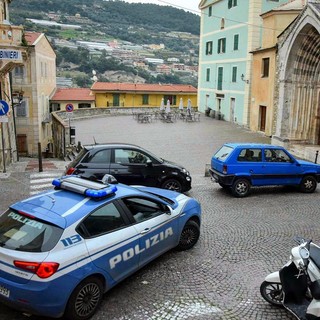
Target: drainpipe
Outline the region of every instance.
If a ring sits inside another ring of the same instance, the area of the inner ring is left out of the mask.
[[[14,129],[15,145],[17,156],[17,161],[19,161],[19,155],[18,151],[17,136],[16,126],[15,113],[15,107],[13,102],[12,81],[12,74],[10,71],[9,75],[10,89],[11,102],[13,118]]]

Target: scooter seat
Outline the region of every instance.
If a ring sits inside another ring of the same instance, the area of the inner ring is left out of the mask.
[[[320,270],[320,248],[312,244],[310,246],[309,254],[310,252],[310,257],[312,260]]]

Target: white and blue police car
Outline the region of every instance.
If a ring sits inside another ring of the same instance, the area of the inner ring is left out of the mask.
[[[54,189],[13,204],[0,217],[0,301],[14,308],[30,314],[58,318],[63,316],[68,319],[81,320],[90,318],[96,311],[102,299],[103,294],[122,280],[163,253],[173,248],[186,251],[195,245],[200,235],[201,207],[197,200],[173,191],[149,187],[130,187],[122,184],[91,181],[76,176],[60,177],[53,181]]]

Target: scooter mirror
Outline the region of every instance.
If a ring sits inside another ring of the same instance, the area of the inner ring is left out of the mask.
[[[308,259],[309,257],[309,252],[307,248],[303,247],[301,247],[299,251],[300,255],[302,259]]]

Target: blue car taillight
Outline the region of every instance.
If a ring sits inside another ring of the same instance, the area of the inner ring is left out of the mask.
[[[223,171],[222,169],[223,174],[227,174],[227,165],[223,165]]]

